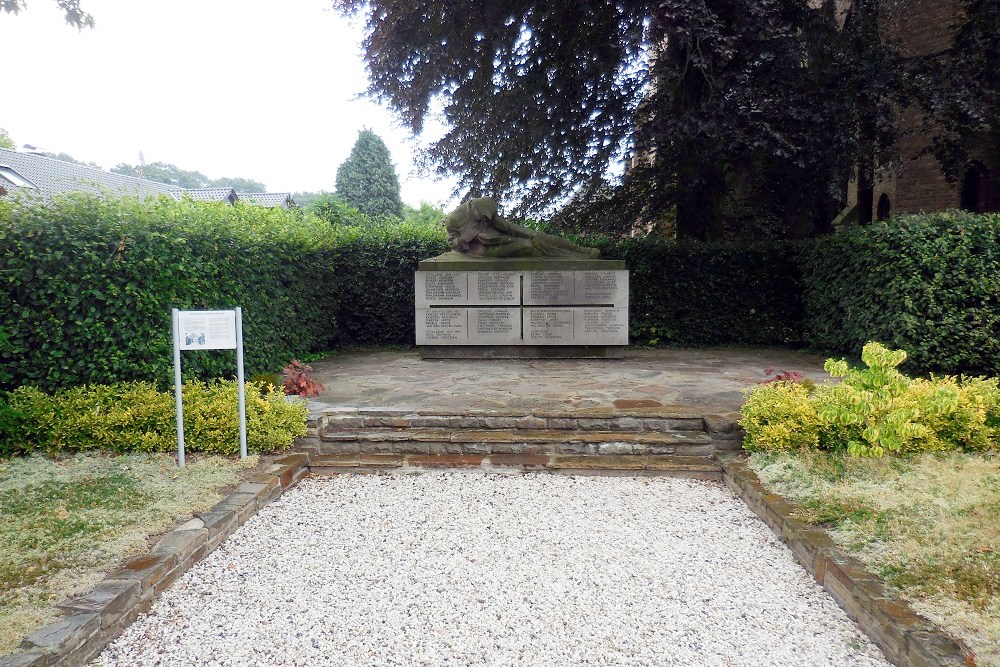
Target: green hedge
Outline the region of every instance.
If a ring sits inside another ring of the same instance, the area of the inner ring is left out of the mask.
[[[166,385],[172,378],[170,308],[197,309],[243,308],[247,375],[279,369],[298,353],[329,349],[337,339],[334,239],[329,223],[307,219],[280,209],[160,200],[103,200],[83,196],[63,199],[53,204],[24,206],[0,200],[0,330],[0,380],[7,386],[29,384],[48,389],[91,383],[150,380]],[[233,375],[233,352],[194,352],[183,355],[186,377],[224,377]]]
[[[940,371],[1000,375],[1000,215],[976,215],[955,211],[897,218],[869,227],[851,228],[811,244],[803,254],[804,296],[807,317],[806,340],[813,347],[842,354],[861,348],[867,341],[878,340],[894,348],[905,349],[909,356],[906,368],[914,372]]]
[[[652,239],[631,239],[615,243],[601,243],[603,257],[624,259],[630,271],[630,338],[633,344],[696,346],[723,344],[770,345],[797,344],[801,342],[803,309],[798,261],[800,247],[796,244],[776,242],[745,245],[665,242]]]
[[[85,384],[143,380],[163,385],[171,383],[170,310],[243,306],[247,376],[277,371],[297,355],[340,347],[413,344],[413,275],[419,261],[447,250],[441,225],[422,223],[337,226],[315,216],[277,209],[170,201],[103,200],[75,196],[42,206],[0,202],[0,388],[29,384],[48,390]],[[850,353],[872,339],[908,350],[911,370],[999,373],[1000,359],[1000,217],[947,213],[894,219],[890,224],[850,229],[812,243],[705,244],[639,239],[597,242],[605,257],[625,259],[631,272],[631,341],[637,345],[809,345],[838,354]],[[233,367],[232,352],[184,353],[185,377],[229,377]]]
[[[352,227],[344,229],[336,254],[339,337],[338,342],[341,347],[362,346],[412,346],[414,342],[415,303],[414,298],[414,275],[420,261],[448,251],[443,225],[399,224],[377,224],[366,228]]]

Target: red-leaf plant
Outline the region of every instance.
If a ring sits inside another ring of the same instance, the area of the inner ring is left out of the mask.
[[[316,396],[324,390],[324,386],[315,380],[306,375],[313,370],[311,366],[302,364],[297,360],[293,359],[283,370],[284,381],[283,388],[285,394],[302,396],[306,398]]]
[[[769,367],[764,370],[765,376],[770,378],[761,382],[761,384],[765,384],[774,382],[785,381],[795,383],[801,383],[804,379],[803,373],[796,371],[790,371]]]

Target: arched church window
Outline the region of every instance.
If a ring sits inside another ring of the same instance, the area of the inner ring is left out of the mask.
[[[969,167],[962,180],[960,194],[960,207],[968,212],[980,213],[988,211],[989,193],[989,170],[980,162],[974,162]]]
[[[890,215],[892,206],[889,196],[885,193],[883,193],[878,200],[877,209],[877,221],[884,221],[888,219]]]

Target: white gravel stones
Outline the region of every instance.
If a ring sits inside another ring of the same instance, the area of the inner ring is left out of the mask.
[[[180,580],[93,663],[102,666],[145,666],[340,665],[353,667],[403,665],[507,666],[646,665],[750,666],[887,665],[885,659],[749,510],[720,485],[667,478],[577,477],[538,474],[504,475],[464,471],[308,479],[257,515]]]

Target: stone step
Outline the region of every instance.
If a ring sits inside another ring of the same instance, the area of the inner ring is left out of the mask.
[[[640,454],[710,456],[719,447],[709,434],[693,431],[645,432],[517,429],[501,430],[407,428],[403,429],[370,428],[351,431],[326,431],[321,433],[316,447],[319,454],[396,453],[419,454],[514,454],[547,455],[569,454],[578,455],[624,455]]]
[[[432,468],[472,468],[499,472],[522,471],[538,471],[565,474],[659,476],[667,476],[715,480],[721,480],[722,470],[719,463],[708,457],[686,456],[601,455],[579,456],[564,455],[482,454],[457,454],[433,455],[411,454],[348,454],[314,456],[310,464],[310,473],[324,475],[362,473],[385,471],[410,471]]]
[[[338,410],[326,410],[318,415],[313,425],[319,433],[335,431],[351,431],[370,428],[387,428],[408,429],[415,428],[462,429],[581,430],[657,432],[670,431],[704,431],[718,425],[728,425],[726,417],[711,415],[707,417],[692,412],[670,411],[553,411],[509,412],[474,411],[445,413],[438,411],[372,410]]]

